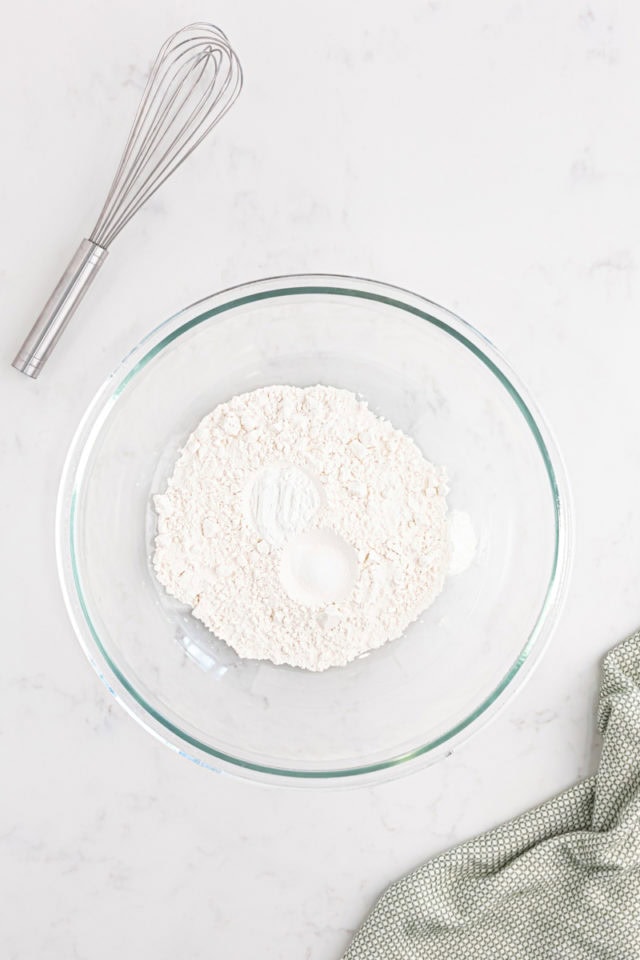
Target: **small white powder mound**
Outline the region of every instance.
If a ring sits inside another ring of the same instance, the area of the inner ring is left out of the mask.
[[[410,437],[375,415],[351,392],[325,386],[308,387],[272,386],[240,395],[214,409],[191,434],[177,462],[165,493],[154,498],[159,523],[153,562],[157,577],[171,595],[192,608],[194,615],[241,656],[317,670],[343,664],[400,636],[442,590],[450,560],[445,471],[428,462]]]
[[[466,571],[473,561],[477,550],[477,536],[471,518],[468,513],[453,508],[448,515],[447,521],[450,550],[447,573],[452,577]]]

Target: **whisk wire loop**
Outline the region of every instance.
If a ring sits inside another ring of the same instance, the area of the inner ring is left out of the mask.
[[[140,208],[195,148],[232,105],[241,90],[242,74],[240,64],[225,35],[216,27],[206,24],[193,24],[174,34],[163,46],[152,68],[119,165],[102,211],[90,236],[92,241],[106,248]]]

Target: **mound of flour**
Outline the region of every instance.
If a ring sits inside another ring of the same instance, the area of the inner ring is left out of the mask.
[[[342,665],[398,636],[429,606],[442,589],[449,561],[445,471],[427,462],[411,438],[371,412],[353,393],[331,387],[272,386],[240,395],[212,410],[191,434],[177,462],[165,493],[154,497],[158,520],[153,562],[156,575],[169,594],[191,607],[194,615],[241,656],[317,670]]]

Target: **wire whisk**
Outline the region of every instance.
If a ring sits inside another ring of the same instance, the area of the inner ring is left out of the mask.
[[[163,183],[184,161],[233,105],[242,87],[242,70],[237,57],[223,32],[211,24],[195,23],[181,29],[167,40],[161,49],[152,68],[119,165],[103,208],[89,237],[82,242],[13,362],[15,368],[33,378],[37,377],[91,282],[105,259],[111,244],[130,220]]]

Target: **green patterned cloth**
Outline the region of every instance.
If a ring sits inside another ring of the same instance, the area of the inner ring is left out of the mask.
[[[594,960],[639,960],[640,948],[640,631],[610,651],[604,661],[598,720],[604,743],[597,774],[522,816],[431,861],[393,885],[382,896],[344,956],[344,960]]]

